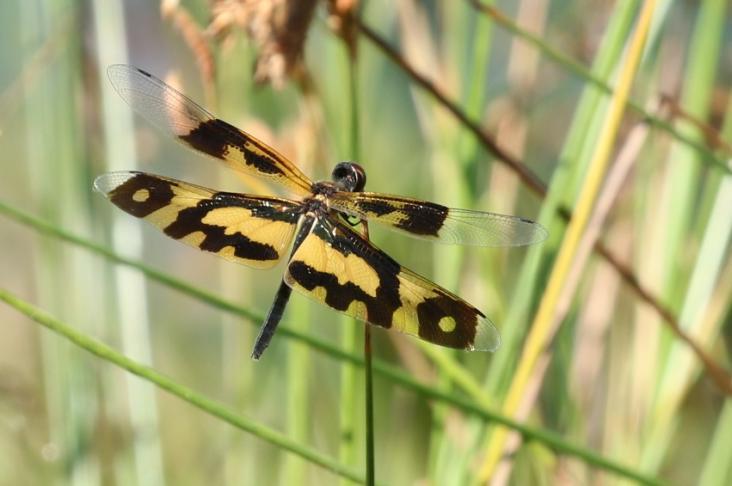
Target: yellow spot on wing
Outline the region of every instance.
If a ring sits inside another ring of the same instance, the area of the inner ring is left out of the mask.
[[[150,193],[148,189],[139,189],[134,193],[132,197],[133,201],[138,202],[144,202],[148,200],[150,196]]]
[[[450,316],[442,317],[438,323],[439,328],[444,332],[452,332],[456,327],[456,322],[454,318]]]
[[[259,218],[252,218],[251,220],[244,222],[239,231],[247,235],[252,239],[271,246],[281,252],[289,243],[291,239],[291,235],[295,227],[292,223],[281,221],[276,221]]]
[[[224,157],[229,163],[235,163],[243,165],[247,165],[247,151],[259,157],[264,158],[274,166],[280,166],[279,161],[272,159],[271,155],[265,152],[259,147],[248,140],[244,145],[245,152],[238,146],[232,144],[228,144],[225,146]]]

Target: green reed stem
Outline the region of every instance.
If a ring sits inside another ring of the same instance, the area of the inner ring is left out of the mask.
[[[374,484],[375,476],[374,441],[373,400],[373,382],[371,334],[370,325],[364,323],[364,340],[363,345],[365,376],[364,382],[365,390],[364,396],[365,402],[365,440],[366,482],[369,486]],[[356,47],[351,45],[348,67],[350,102],[351,107],[350,136],[351,154],[357,162],[360,158],[360,132],[358,92],[358,76]],[[363,221],[363,235],[367,240],[369,236],[367,223]]]
[[[373,360],[373,371],[395,384],[411,390],[425,398],[444,402],[487,422],[493,422],[510,428],[521,434],[525,441],[536,441],[561,454],[579,458],[587,464],[606,471],[647,484],[660,484],[659,480],[641,473],[604,457],[584,447],[575,445],[565,440],[559,435],[552,432],[527,426],[503,416],[472,400],[439,390],[430,384],[424,384],[416,380],[406,373],[380,360]],[[117,263],[135,268],[148,277],[216,308],[243,317],[254,325],[262,323],[264,316],[221,298],[203,289],[199,288],[131,259],[123,257],[104,247],[91,241],[72,234],[36,217],[8,205],[0,201],[0,213],[33,229],[79,246]],[[279,335],[298,340],[335,359],[359,366],[364,366],[364,359],[311,336],[292,331],[286,324],[278,328]]]
[[[340,367],[340,426],[339,457],[343,463],[354,463],[356,459],[355,443],[356,439],[356,416],[357,412],[356,401],[358,393],[357,371],[353,365],[349,364]],[[357,86],[354,56],[351,47],[348,43],[342,42],[347,66],[345,70],[347,74],[349,87],[348,91],[349,121],[350,125],[348,136],[348,159],[359,161],[360,157],[359,146],[359,127]],[[341,341],[342,349],[355,356],[358,352],[358,345],[357,330],[360,324],[356,319],[343,315],[341,319],[342,323]]]
[[[197,408],[228,423],[324,468],[338,475],[358,483],[364,483],[364,478],[357,473],[343,466],[333,459],[314,450],[293,441],[285,435],[238,414],[223,404],[199,394],[194,390],[180,384],[150,367],[141,364],[119,353],[110,347],[80,332],[36,307],[16,297],[4,289],[0,289],[0,299],[31,319],[93,354],[150,382],[191,404]]]
[[[374,484],[375,478],[374,438],[373,401],[373,383],[372,360],[371,331],[370,325],[364,324],[364,356],[365,378],[365,415],[366,437],[366,484],[370,486]]]

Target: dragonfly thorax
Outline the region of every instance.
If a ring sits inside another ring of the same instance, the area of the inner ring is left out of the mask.
[[[324,216],[328,214],[329,210],[328,196],[333,193],[335,189],[330,182],[325,181],[323,184],[321,182],[313,184],[313,196],[307,198],[302,201],[300,212],[302,214],[310,214],[314,216]]]

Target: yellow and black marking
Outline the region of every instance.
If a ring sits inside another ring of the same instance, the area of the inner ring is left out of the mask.
[[[413,236],[455,244],[486,246],[516,246],[537,243],[547,237],[546,230],[531,220],[499,214],[450,208],[430,202],[397,196],[362,192],[367,179],[364,169],[351,161],[336,164],[330,181],[311,182],[295,165],[271,147],[212,114],[150,73],[130,66],[114,65],[107,70],[112,86],[134,110],[190,148],[221,161],[236,170],[276,182],[302,197],[300,201],[215,191],[173,179],[137,172],[122,172],[103,175],[96,180],[94,186],[122,210],[150,222],[174,239],[233,261],[260,268],[272,267],[281,258],[295,239],[287,270],[254,348],[253,357],[258,358],[264,352],[282,316],[293,288],[339,311],[369,323],[411,334],[433,343],[458,349],[495,350],[501,341],[494,325],[476,308],[446,290],[403,267],[349,227],[367,220],[385,224]]]
[[[310,232],[291,257],[285,280],[293,288],[337,310],[368,323],[414,335],[433,343],[458,349],[494,349],[499,341],[495,328],[480,311],[455,295],[402,267],[386,254],[342,224],[329,219],[320,218],[313,223]]]
[[[108,75],[115,89],[135,110],[159,128],[171,133],[186,145],[207,155],[221,160],[234,169],[248,174],[261,176],[281,184],[302,195],[309,194],[312,182],[300,169],[273,148],[226,122],[215,117],[205,109],[181,93],[146,71],[125,65],[113,65],[108,68]]]
[[[296,189],[301,192],[310,190],[311,182],[292,164],[283,156],[273,149],[262,142],[220,119],[210,119],[199,123],[197,127],[186,134],[180,135],[179,139],[189,146],[210,156],[224,160],[236,169],[244,168],[246,172],[254,173],[277,181],[285,185]]]
[[[286,250],[294,233],[298,217],[298,205],[284,199],[250,196],[235,193],[219,192],[167,178],[138,172],[124,172],[104,175],[97,179],[95,186],[109,198],[119,208],[139,218],[143,218],[163,230],[166,235],[202,250],[215,253],[224,258],[259,268],[267,268],[276,264]]]
[[[435,203],[413,199],[376,193],[337,192],[330,197],[331,205],[338,210],[354,217],[388,225],[411,236],[453,244],[500,247],[530,245],[544,240],[548,234],[543,227],[530,220],[519,217],[486,212],[450,208]]]
[[[438,237],[450,209],[435,203],[392,196],[388,196],[372,193],[348,193],[342,192],[334,194],[332,204],[340,210],[364,219],[369,219],[388,224],[396,228],[415,235],[429,237]]]

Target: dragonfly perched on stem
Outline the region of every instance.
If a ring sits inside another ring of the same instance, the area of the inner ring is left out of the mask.
[[[93,187],[126,213],[145,219],[174,239],[224,258],[257,268],[271,268],[290,251],[284,276],[253,349],[252,358],[259,359],[271,340],[293,289],[332,308],[370,324],[407,333],[438,345],[468,350],[495,350],[501,342],[495,326],[482,312],[453,293],[403,267],[352,228],[363,220],[383,224],[411,236],[444,243],[483,246],[517,246],[534,244],[546,239],[546,229],[533,221],[519,217],[447,207],[427,201],[363,191],[367,177],[362,167],[350,161],[336,164],[330,181],[313,182],[278,151],[217,117],[147,71],[125,65],[113,65],[108,68],[109,79],[120,96],[143,117],[184,144],[239,171],[280,184],[300,198],[296,200],[218,191],[174,179],[137,171],[114,172],[98,176]]]

